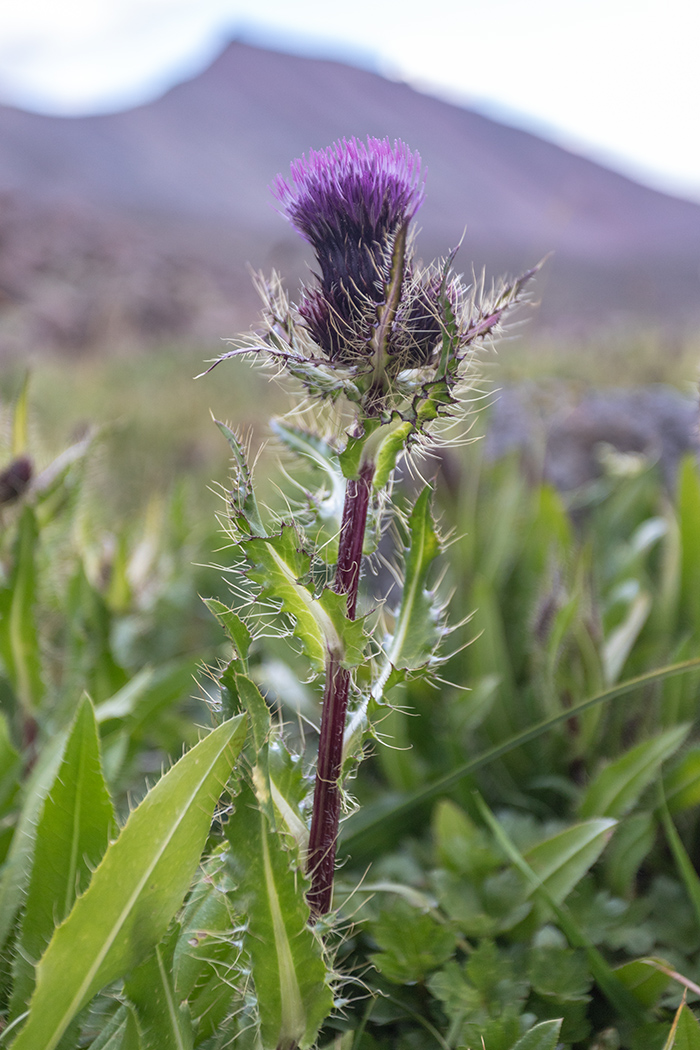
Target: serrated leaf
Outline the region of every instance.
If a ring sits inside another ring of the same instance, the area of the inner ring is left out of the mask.
[[[402,421],[399,425],[389,429],[376,451],[375,458],[376,467],[373,479],[373,489],[378,492],[386,486],[396,466],[398,458],[406,447],[408,441],[415,430],[414,424]]]
[[[124,983],[124,990],[135,1009],[141,1036],[143,1050],[193,1050],[194,1038],[188,1005],[179,1001],[173,982],[173,961],[178,930],[175,926],[166,937],[140,965],[135,968]]]
[[[42,955],[56,926],[66,918],[78,894],[83,892],[108,845],[110,836],[115,828],[113,807],[102,774],[97,730],[91,702],[86,696],[78,708],[58,771],[46,798],[37,830],[33,864],[19,938],[15,969],[15,982],[9,1015],[16,1017],[25,1009],[34,986],[34,965]]]
[[[19,522],[12,569],[8,585],[0,591],[0,655],[19,702],[25,712],[30,713],[39,705],[44,691],[39,643],[34,613],[37,583],[36,552],[39,533],[35,515],[31,507],[25,505]]]
[[[305,898],[306,882],[301,873],[290,868],[290,855],[283,847],[282,839],[272,831],[250,790],[246,788],[237,799],[236,812],[225,828],[231,846],[230,862],[248,920],[248,934],[245,944],[249,953],[259,1012],[263,1047],[291,1048],[297,1045],[304,1050],[312,1045],[320,1025],[332,1010],[333,998],[328,984],[322,944],[308,924],[310,911]]]
[[[234,647],[236,659],[240,661],[245,666],[251,642],[251,635],[246,625],[237,614],[218,599],[204,599],[206,606],[224,628]]]
[[[536,874],[540,883],[550,897],[558,903],[562,902],[581,880],[600,855],[608,841],[617,822],[612,819],[598,819],[575,824],[539,843],[524,854],[524,859]]]
[[[236,489],[231,495],[232,507],[238,518],[239,524],[245,523],[251,534],[257,536],[264,536],[266,531],[262,522],[253,487],[252,478],[244,448],[237,436],[227,425],[217,420],[213,420],[226,439],[232,452],[236,473],[234,479]]]
[[[289,450],[306,459],[323,473],[328,483],[327,493],[319,502],[319,513],[322,518],[337,522],[338,531],[341,523],[346,484],[340,465],[338,450],[333,445],[320,436],[301,427],[295,426],[278,419],[272,419],[269,425],[279,439]],[[314,501],[319,498],[315,494]]]
[[[562,1018],[540,1022],[529,1029],[514,1045],[512,1050],[554,1050],[558,1042]]]
[[[215,855],[205,866],[203,874],[189,898],[180,923],[181,928],[175,951],[173,967],[177,994],[180,999],[188,1001],[192,1016],[197,1022],[197,1037],[200,1042],[212,1035],[230,1012],[230,1004],[238,993],[236,989],[240,954],[240,942],[232,935],[237,919],[231,903],[233,887],[220,855]]]
[[[24,800],[0,881],[0,950],[4,946],[20,906],[30,877],[39,815],[60,763],[67,736],[66,732],[61,732],[46,746],[24,789]]]
[[[263,595],[278,603],[281,611],[292,618],[294,625],[294,635],[299,638],[312,665],[317,672],[324,670],[329,652],[337,655],[343,666],[353,666],[361,661],[364,645],[364,628],[361,620],[349,620],[346,614],[347,598],[327,588],[316,598],[312,586],[306,582],[310,568],[311,558],[302,550],[296,530],[291,525],[283,525],[279,534],[265,539],[255,538],[240,542],[245,554],[253,566],[247,574],[261,587]]]
[[[71,1020],[98,990],[136,967],[162,938],[190,883],[210,827],[212,813],[242,745],[245,734],[245,718],[239,717],[217,727],[167,772],[132,813],[117,840],[111,844],[90,883],[64,923],[58,927],[36,970],[37,982],[27,1021],[14,1044],[15,1050],[54,1050]]]
[[[671,728],[639,744],[603,768],[589,785],[584,794],[579,809],[582,817],[599,816],[622,817],[632,809],[645,789],[658,777],[662,764],[677,751],[687,736],[690,727],[685,724]]]
[[[271,727],[271,717],[269,709],[256,684],[246,675],[238,671],[234,661],[220,674],[218,681],[221,692],[222,708],[226,718],[246,712],[250,719],[253,737],[252,741],[255,754],[259,753],[265,745],[269,736]]]
[[[361,435],[350,435],[347,440],[346,447],[339,455],[339,463],[344,477],[348,480],[354,480],[358,478],[365,448],[369,440],[381,424],[379,419],[363,419],[363,431]]]
[[[405,557],[403,592],[393,634],[384,645],[385,664],[373,693],[376,698],[389,683],[392,671],[415,670],[427,665],[441,638],[440,621],[441,609],[433,594],[426,586],[428,575],[435,559],[440,552],[440,544],[433,525],[430,502],[431,490],[427,485],[418,497],[409,518],[410,544]]]
[[[412,984],[425,978],[428,973],[445,963],[455,951],[457,934],[445,925],[441,925],[432,915],[417,911],[399,897],[390,907],[382,911],[378,919],[372,924],[371,935],[381,950],[371,956],[372,962],[389,981],[399,984]]]

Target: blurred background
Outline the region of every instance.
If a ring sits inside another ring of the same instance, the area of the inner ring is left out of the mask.
[[[97,418],[119,418],[128,434],[138,407],[155,434],[167,429],[176,398],[184,433],[184,416],[232,415],[231,387],[223,400],[222,382],[190,383],[204,360],[217,356],[222,342],[254,323],[258,308],[249,270],[280,269],[291,290],[309,273],[307,247],[275,209],[268,185],[294,158],[346,135],[400,137],[423,157],[428,193],[419,217],[418,254],[427,260],[446,253],[463,239],[457,263],[466,274],[512,275],[552,253],[536,285],[533,306],[501,353],[498,382],[564,377],[595,385],[668,382],[689,388],[695,378],[700,310],[700,153],[696,136],[700,106],[700,67],[696,56],[700,11],[690,0],[530,0],[436,0],[432,3],[356,0],[351,7],[312,0],[68,0],[26,0],[0,10],[0,368],[7,397],[26,363],[35,362],[34,390],[47,426],[63,426],[60,406]],[[175,471],[207,461],[212,451],[189,437],[175,457]],[[246,371],[231,371],[232,389],[257,383]],[[246,395],[242,421],[255,423]]]

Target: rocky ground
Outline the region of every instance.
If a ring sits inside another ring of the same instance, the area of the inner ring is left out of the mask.
[[[672,487],[679,459],[686,454],[700,452],[700,419],[697,396],[685,396],[676,390],[663,386],[583,392],[569,383],[525,384],[500,390],[493,398],[485,440],[488,458],[496,458],[515,450],[521,452],[524,468],[534,478],[544,478],[563,491],[575,489],[600,476],[607,469],[633,469],[639,457],[658,464],[665,482]]]

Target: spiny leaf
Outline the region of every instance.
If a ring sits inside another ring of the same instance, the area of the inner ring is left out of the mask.
[[[409,518],[410,543],[405,560],[403,592],[393,634],[384,645],[385,665],[380,676],[379,685],[380,690],[388,680],[392,671],[416,670],[428,663],[441,638],[440,621],[441,608],[434,595],[426,586],[428,574],[435,559],[440,552],[440,545],[433,523],[430,503],[431,489],[427,485],[418,497]]]
[[[344,477],[348,480],[357,479],[367,443],[381,424],[380,419],[364,419],[362,433],[358,435],[350,435],[347,440],[346,447],[339,455],[339,461]]]
[[[79,706],[56,777],[45,801],[37,832],[34,860],[21,929],[15,968],[15,980],[10,1015],[15,1018],[26,1006],[34,986],[34,964],[42,955],[56,926],[66,918],[78,894],[83,892],[108,845],[110,834],[114,829],[114,812],[102,773],[96,725],[91,702],[86,696]]]
[[[256,992],[263,1046],[289,1050],[298,1045],[303,1050],[312,1045],[320,1025],[332,1009],[333,999],[327,980],[322,945],[308,925],[310,912],[305,898],[306,880],[289,866],[290,855],[282,846],[282,840],[270,829],[267,819],[258,807],[250,789],[245,788],[237,798],[236,811],[226,827],[226,834],[231,844],[230,863],[248,919],[249,934],[246,940]]]
[[[58,927],[36,970],[36,987],[27,1021],[13,1046],[17,1050],[54,1050],[72,1019],[97,991],[137,966],[163,936],[190,883],[210,827],[212,813],[245,737],[245,718],[239,717],[221,725],[196,745],[163,776],[129,818],[117,840],[110,845],[86,892],[78,898],[68,918]]]
[[[250,632],[245,624],[237,614],[217,598],[203,599],[208,608],[224,628],[235,649],[235,659],[241,662],[244,670],[252,637]]]
[[[399,421],[398,425],[388,429],[381,443],[378,447],[375,456],[376,468],[373,480],[373,489],[378,492],[386,486],[396,466],[399,456],[406,447],[409,440],[414,431],[413,423],[403,421]]]
[[[67,736],[65,731],[56,735],[44,750],[24,789],[24,801],[5,863],[0,884],[0,949],[4,946],[22,901],[23,895],[30,877],[39,816],[60,764]]]
[[[125,982],[124,990],[134,1007],[146,1050],[193,1050],[194,1037],[188,1004],[180,1002],[175,990],[172,975],[175,946],[179,927],[175,926],[166,937],[141,964],[134,969]]]
[[[276,602],[282,611],[293,619],[294,635],[300,639],[308,657],[317,672],[324,669],[329,651],[336,654],[344,666],[353,666],[361,661],[364,647],[364,628],[361,620],[350,621],[346,614],[347,598],[326,588],[316,597],[310,584],[306,583],[311,565],[311,556],[303,550],[295,528],[284,524],[279,534],[264,539],[256,538],[241,541],[241,546],[252,565],[248,573],[251,579],[260,585],[262,594]]]
[[[226,439],[231,449],[236,470],[234,481],[236,488],[232,495],[232,506],[238,517],[239,523],[244,522],[251,534],[258,536],[264,536],[266,532],[261,518],[252,483],[252,477],[243,445],[235,433],[225,424],[215,419],[216,424]]]

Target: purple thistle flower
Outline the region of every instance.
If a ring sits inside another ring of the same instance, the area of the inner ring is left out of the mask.
[[[408,226],[425,196],[419,158],[403,142],[368,137],[366,144],[356,139],[338,141],[324,151],[314,151],[291,163],[291,183],[279,175],[272,189],[289,221],[313,247],[319,266],[317,285],[306,290],[298,309],[315,341],[330,360],[348,363],[371,356],[370,342],[378,323],[378,310],[386,303],[398,237],[404,238]],[[411,279],[409,259],[401,255],[401,295],[387,339],[387,355],[396,357],[396,367],[425,364],[440,335],[435,290],[431,287],[417,287]],[[408,302],[405,291],[411,284],[413,300]]]

